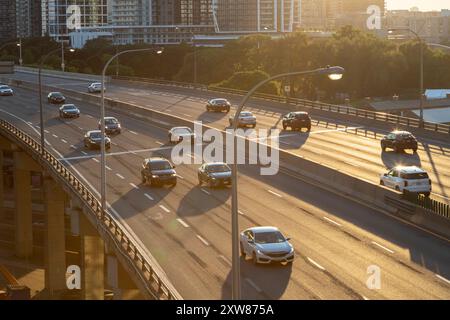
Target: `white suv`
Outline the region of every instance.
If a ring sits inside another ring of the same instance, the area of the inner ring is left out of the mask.
[[[98,82],[94,82],[89,85],[88,90],[89,93],[100,93],[102,90],[102,84]],[[104,86],[104,91],[106,91],[106,89]]]
[[[385,174],[381,175],[380,180],[380,184],[394,189],[398,191],[402,192],[406,191],[414,193],[419,193],[423,194],[428,197],[430,195],[432,187],[431,186],[431,181],[427,173],[423,170],[415,166],[399,166],[395,167]]]

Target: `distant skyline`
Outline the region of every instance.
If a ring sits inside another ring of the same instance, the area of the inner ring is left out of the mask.
[[[413,7],[418,7],[420,11],[428,11],[446,9],[450,9],[450,0],[386,0],[387,5],[387,9],[390,10],[409,9]]]

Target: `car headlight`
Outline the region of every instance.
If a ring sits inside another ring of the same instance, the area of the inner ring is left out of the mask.
[[[173,177],[174,177],[178,174],[174,173],[170,175],[172,176]]]
[[[293,253],[294,252],[294,248],[292,246],[289,252],[289,254]]]
[[[159,177],[156,175],[152,175],[153,176],[151,177],[155,179]]]

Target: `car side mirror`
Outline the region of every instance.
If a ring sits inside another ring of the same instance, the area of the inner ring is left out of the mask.
[[[171,166],[174,168],[176,168],[176,165]]]
[[[384,173],[384,176],[387,177],[389,175],[386,173]]]

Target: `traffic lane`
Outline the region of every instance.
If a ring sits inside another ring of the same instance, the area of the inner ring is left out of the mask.
[[[351,173],[357,168],[356,170],[363,171],[361,168],[365,159],[363,158],[363,163],[359,164],[355,159],[354,155],[345,155],[340,153],[335,153],[329,158],[336,161],[341,169]],[[434,174],[432,180],[434,183],[434,191],[433,193],[437,200],[447,202],[449,201],[447,190],[446,179],[441,178],[440,174]],[[177,105],[181,110],[173,110],[166,107],[165,112],[173,112],[179,116],[193,117],[193,116],[183,112],[184,108],[192,107],[192,105],[180,105],[180,101],[186,100],[186,96],[172,103],[172,108]],[[300,141],[292,139],[288,141],[281,140],[281,147],[285,149],[293,149],[302,147],[306,140],[306,139]],[[378,170],[376,171],[372,171],[372,175],[363,172],[361,176],[372,181],[379,181],[379,174],[384,170]],[[445,172],[433,160],[432,162],[433,172]],[[220,126],[226,126],[228,121],[227,117],[222,117],[222,121],[220,121]],[[339,155],[341,154],[341,158],[344,157],[354,158],[352,160],[332,159]],[[317,158],[317,155],[322,156],[321,152],[315,152],[313,150],[312,159]],[[203,117],[208,123],[216,124],[218,121],[213,120]],[[166,105],[169,94],[168,94],[163,97],[163,104]],[[432,157],[430,150],[427,146],[427,151],[428,159]],[[382,162],[386,162],[384,157]],[[320,161],[325,161],[322,159],[317,159]],[[268,124],[264,120],[263,123]],[[333,140],[337,142],[341,140]],[[342,130],[342,129],[337,129],[337,131]],[[271,122],[274,119],[270,119]]]

